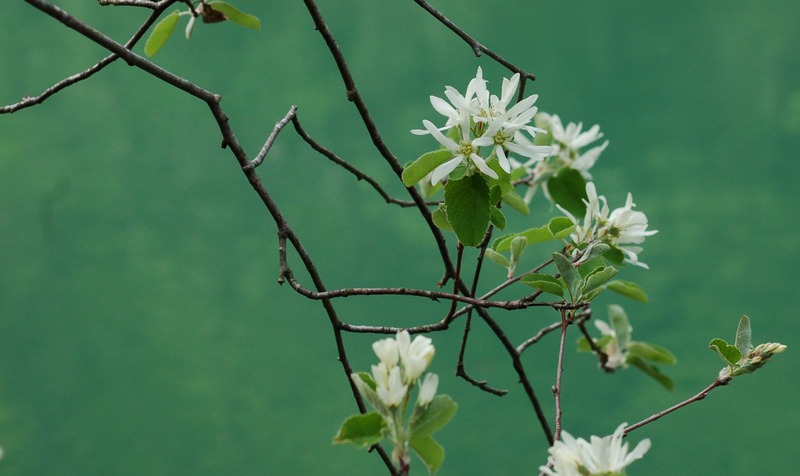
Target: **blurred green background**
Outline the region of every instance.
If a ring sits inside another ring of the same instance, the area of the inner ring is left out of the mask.
[[[385,474],[378,457],[330,443],[341,421],[355,410],[322,307],[277,284],[276,228],[221,141],[205,105],[119,61],[91,79],[63,91],[40,106],[0,117],[0,447],[0,475],[143,475]],[[706,347],[713,336],[732,340],[740,313],[752,317],[755,342],[781,341],[790,349],[761,371],[714,392],[707,399],[631,434],[632,443],[649,436],[654,446],[630,474],[794,474],[798,466],[800,359],[797,346],[798,190],[800,131],[800,11],[793,0],[680,2],[562,2],[438,0],[434,6],[483,43],[539,77],[526,91],[540,94],[539,107],[588,126],[598,122],[611,143],[593,172],[600,191],[618,207],[629,190],[659,234],[647,240],[642,258],[652,270],[626,269],[621,277],[639,282],[650,294],[650,305],[623,302],[634,326],[634,338],[667,346],[677,354],[680,364],[666,370],[677,382],[670,393],[635,370],[603,375],[592,356],[568,352],[564,388],[565,428],[575,435],[608,434],[622,421],[634,423],[708,386],[723,365]],[[236,4],[262,18],[261,32],[224,25],[199,25],[189,42],[178,31],[155,61],[221,96],[238,137],[253,155],[293,103],[310,135],[380,181],[391,183],[394,176],[372,147],[302,2],[243,1]],[[352,286],[432,286],[442,275],[427,232],[412,211],[386,206],[370,188],[310,151],[290,129],[284,132],[259,173],[312,255],[329,288]],[[319,1],[387,144],[406,162],[435,145],[407,131],[436,116],[427,99],[450,85],[463,90],[479,64],[495,90],[509,73],[485,58],[475,58],[464,43],[411,2]],[[484,325],[476,324],[466,364],[472,375],[511,391],[503,398],[481,393],[453,375],[462,320],[449,333],[432,335],[438,351],[432,369],[442,377],[440,389],[460,402],[459,414],[437,437],[448,452],[441,474],[536,474],[546,455],[545,442],[505,354]],[[12,2],[0,20],[0,104],[11,104],[93,64],[105,54],[101,49],[22,2]],[[438,320],[448,305],[396,298],[352,298],[338,302],[341,317],[350,323],[413,325]],[[62,7],[122,42],[147,15],[143,11],[66,0]],[[555,336],[524,355],[545,410],[551,413]],[[517,342],[558,318],[552,313],[495,313]],[[374,337],[347,335],[353,367],[366,370],[375,359],[368,348]],[[512,220],[513,231],[537,225],[551,212],[540,198],[531,216]],[[612,299],[602,298],[594,308],[601,319]],[[484,282],[487,289],[502,273],[491,267]],[[402,197],[402,187],[392,182],[388,190]]]

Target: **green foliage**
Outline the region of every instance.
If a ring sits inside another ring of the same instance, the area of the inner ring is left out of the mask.
[[[741,360],[742,354],[736,346],[728,344],[723,338],[715,338],[710,341],[709,347],[722,358],[727,365],[734,366]]]
[[[560,253],[554,253],[551,255],[565,285],[565,289],[569,292],[571,298],[571,302],[576,302],[581,294],[582,284],[582,279],[569,258]]]
[[[401,177],[402,181],[406,187],[410,187],[419,182],[434,170],[435,168],[453,158],[453,153],[446,149],[438,149],[440,150],[431,151],[424,154],[405,168]]]
[[[489,188],[483,176],[478,174],[474,174],[458,180],[449,180],[445,187],[445,203],[447,220],[452,227],[460,242],[466,246],[478,246],[484,238],[491,219],[491,209]]]
[[[540,290],[560,297],[564,297],[565,285],[563,280],[550,275],[534,273],[523,277],[521,281],[526,284]]]
[[[752,334],[750,320],[746,315],[742,315],[738,324],[735,342],[735,345],[743,357],[744,356],[748,355],[753,348],[751,338]]]
[[[646,303],[650,300],[643,290],[636,284],[630,281],[616,280],[608,283],[605,287],[608,289],[638,302]]]
[[[173,33],[180,17],[180,12],[176,10],[165,17],[155,26],[145,45],[144,50],[145,54],[152,57],[165,45]]]
[[[507,235],[497,238],[493,243],[492,248],[499,252],[507,251],[510,247],[511,241],[514,237],[521,236],[526,237],[528,245],[564,238],[574,231],[575,224],[567,217],[555,217],[550,220],[547,225],[541,227],[529,229],[515,234]]]
[[[358,447],[368,447],[378,443],[383,437],[383,432],[386,427],[385,419],[377,412],[370,412],[370,413],[354,415],[346,419],[339,431],[333,440],[333,444],[352,444]]]
[[[411,447],[427,467],[430,474],[434,474],[443,463],[445,453],[443,447],[430,436],[415,436],[411,438],[409,443]]]
[[[456,413],[458,406],[452,398],[447,395],[436,395],[429,404],[412,419],[410,426],[411,434],[416,437],[425,437],[430,436],[440,429],[450,421]]]
[[[220,1],[211,1],[206,4],[215,10],[224,14],[227,20],[244,27],[257,30],[260,29],[261,23],[259,19],[253,15],[242,12],[232,5],[226,2]]]
[[[582,175],[577,170],[568,167],[562,169],[548,179],[548,191],[553,201],[571,213],[578,218],[584,216],[586,210],[586,206],[583,201],[587,199],[586,190],[586,182]]]

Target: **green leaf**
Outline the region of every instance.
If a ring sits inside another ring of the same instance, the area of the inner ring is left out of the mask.
[[[512,190],[502,196],[502,201],[506,204],[524,215],[527,215],[531,212],[528,206],[525,202],[522,197]]]
[[[627,348],[629,355],[633,355],[646,360],[672,365],[677,362],[677,358],[667,349],[653,344],[642,342],[638,342],[634,341],[629,344]]]
[[[646,303],[649,301],[648,297],[645,293],[639,286],[632,282],[620,280],[618,280],[607,283],[606,288],[638,302]]]
[[[523,283],[545,292],[556,295],[560,297],[564,297],[564,285],[562,281],[550,275],[536,273],[530,275],[524,276],[521,280]]]
[[[388,414],[388,409],[382,400],[377,394],[376,390],[376,385],[369,374],[365,372],[360,372],[350,376],[361,394],[377,411],[383,414]]]
[[[435,225],[444,230],[450,231],[454,231],[447,219],[446,208],[444,204],[440,204],[440,205],[437,209],[433,211],[432,215],[432,219]]]
[[[176,10],[162,19],[155,27],[149,37],[145,45],[144,49],[145,55],[152,57],[164,46],[174,31],[180,16],[180,12]]]
[[[406,187],[410,187],[419,182],[440,165],[455,157],[451,150],[444,149],[440,149],[434,151],[428,152],[419,157],[418,159],[406,167],[402,174],[401,179]]]
[[[524,236],[528,241],[528,245],[559,239],[569,235],[574,229],[574,224],[567,217],[555,217],[549,221],[547,225],[537,228],[532,228],[519,233],[498,238],[494,243],[492,247],[499,252],[503,252],[508,250],[512,239],[517,236]]]
[[[489,188],[484,178],[479,174],[474,174],[459,180],[449,180],[445,187],[445,203],[447,211],[447,220],[455,232],[460,242],[466,246],[478,246],[484,238],[491,219],[491,205],[489,201]]]
[[[514,263],[518,263],[528,244],[526,237],[522,236],[515,236],[511,241],[510,249],[511,251],[511,261]]]
[[[259,19],[253,15],[242,12],[232,5],[222,1],[212,1],[207,3],[211,8],[224,14],[228,20],[241,26],[248,28],[257,30],[260,29],[261,23]]]
[[[486,248],[484,256],[494,262],[505,268],[508,268],[510,264],[509,260],[503,255],[497,252],[490,248]]]
[[[751,326],[749,318],[745,315],[742,315],[738,324],[735,342],[735,347],[739,350],[741,355],[744,356],[748,355],[753,348],[751,340]]]
[[[581,294],[580,290],[583,285],[582,280],[569,258],[560,253],[556,252],[552,254],[556,266],[569,292],[574,303]]]
[[[506,225],[506,218],[500,209],[493,205],[490,205],[490,216],[491,222],[494,226],[500,230],[505,229]]]
[[[347,418],[336,435],[333,440],[333,444],[351,444],[362,448],[371,446],[379,442],[383,437],[382,432],[386,425],[383,417],[375,411],[370,413],[355,415]]]
[[[729,344],[724,340],[720,338],[715,338],[710,342],[709,347],[719,355],[726,363],[726,364],[734,366],[742,359],[742,355],[738,348]]]
[[[421,459],[428,469],[429,474],[433,475],[441,466],[443,462],[445,453],[443,447],[431,437],[427,436],[428,437],[412,437],[409,442],[411,447]]]
[[[555,217],[550,220],[547,226],[547,228],[555,239],[562,239],[570,235],[574,230],[576,225],[569,218],[561,216],[563,217]]]
[[[417,415],[410,424],[410,430],[412,437],[428,437],[432,435],[450,421],[457,411],[457,405],[449,395],[436,395],[424,410]]]
[[[617,269],[613,267],[603,267],[601,268],[597,268],[588,275],[585,280],[586,284],[582,293],[586,294],[598,288],[604,284],[618,273]]]
[[[586,212],[586,206],[582,200],[587,199],[586,190],[586,182],[582,175],[577,170],[570,168],[564,168],[554,175],[550,177],[547,183],[547,188],[551,197],[555,203],[572,213],[575,217],[580,218],[584,216]]]
[[[630,364],[638,368],[657,381],[667,389],[671,391],[674,387],[674,383],[671,378],[661,373],[659,369],[648,364],[639,358],[628,355],[630,356],[625,360]]]

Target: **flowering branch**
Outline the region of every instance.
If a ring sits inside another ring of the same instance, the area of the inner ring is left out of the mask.
[[[669,388],[672,382],[646,361],[670,364],[675,360],[670,351],[648,343],[633,341],[627,317],[620,306],[609,306],[610,322],[593,321],[603,336],[594,340],[584,325],[592,317],[591,302],[606,289],[645,303],[648,298],[636,284],[612,279],[624,263],[647,268],[639,259],[643,241],[657,232],[649,229],[646,215],[637,210],[629,193],[624,206],[611,210],[604,196],[598,194],[589,171],[609,142],[586,148],[603,137],[597,124],[584,132],[581,123],[564,125],[558,116],[537,112],[535,95],[524,97],[525,82],[536,78],[483,46],[424,0],[414,2],[470,45],[477,57],[485,54],[516,74],[503,80],[499,95],[491,94],[480,67],[463,94],[447,85],[444,98],[430,97],[432,107],[445,118],[443,127],[425,119],[414,134],[431,136],[438,145],[405,168],[385,144],[342,53],[314,0],[303,1],[339,72],[347,99],[354,105],[375,149],[405,186],[411,200],[393,199],[379,182],[313,139],[301,125],[295,105],[278,121],[252,160],[239,142],[220,103],[222,98],[130,51],[169,6],[184,2],[191,11],[167,15],[154,29],[165,32],[147,54],[154,54],[165,42],[181,15],[191,17],[186,33],[188,37],[198,15],[213,23],[229,19],[251,28],[261,21],[222,2],[197,3],[187,0],[98,0],[101,5],[147,7],[154,11],[123,46],[45,0],[25,1],[108,50],[111,54],[87,70],[59,81],[41,94],[1,108],[0,113],[10,113],[40,103],[57,92],[89,77],[118,58],[205,103],[220,131],[222,147],[229,150],[276,225],[279,261],[278,280],[307,298],[321,302],[331,326],[339,360],[360,413],[347,420],[334,441],[376,449],[391,474],[408,475],[411,449],[417,453],[432,474],[441,464],[445,452],[430,436],[455,414],[455,402],[437,393],[438,377],[430,373],[422,377],[435,353],[428,337],[410,335],[447,330],[458,317],[466,316],[455,368],[456,375],[489,394],[501,396],[509,392],[467,375],[464,363],[474,315],[478,316],[505,350],[550,448],[548,464],[539,468],[545,475],[618,473],[648,450],[650,440],[645,440],[629,453],[622,436],[704,397],[716,387],[728,384],[732,378],[753,372],[787,347],[773,342],[752,347],[748,318],[741,318],[735,345],[714,338],[710,346],[727,364],[714,382],[697,395],[631,426],[620,425],[612,436],[578,440],[562,429],[562,385],[567,332],[576,323],[582,335],[578,348],[596,353],[602,369],[608,372],[632,364]],[[313,150],[372,187],[386,203],[417,209],[430,232],[444,268],[439,288],[452,279],[452,292],[402,287],[357,287],[328,290],[311,256],[262,182],[257,171],[290,121],[299,137]],[[341,319],[333,302],[340,297],[395,295],[450,302],[445,316],[414,328],[351,324]],[[555,416],[553,429],[520,356],[526,349],[557,329],[561,329],[554,386]],[[544,306],[560,312],[561,318],[515,346],[490,309],[517,310]],[[516,210],[528,215],[530,200],[538,189],[564,214],[543,225],[491,240],[496,230],[506,229],[506,210]],[[380,363],[369,373],[352,371],[343,339],[344,332],[396,335],[372,345]],[[528,246],[555,241],[553,257],[521,274],[520,258]],[[506,278],[487,291],[480,291],[485,257],[506,269]],[[287,259],[290,245],[312,282],[308,288],[296,279]],[[465,278],[465,249],[475,247],[477,254],[471,284]],[[513,285],[534,287],[514,299],[494,299],[497,294]],[[457,245],[454,260],[444,233],[453,231]],[[395,449],[389,455],[379,443],[384,439]],[[556,300],[539,300],[543,292],[555,296]],[[409,398],[414,387],[419,389],[416,403]],[[444,200],[429,199],[443,189]],[[517,187],[528,189],[524,197],[516,192]]]

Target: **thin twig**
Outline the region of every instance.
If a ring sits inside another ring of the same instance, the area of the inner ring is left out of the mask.
[[[729,384],[732,379],[730,376],[719,376],[713,383],[694,396],[662,411],[658,412],[643,420],[635,424],[625,427],[624,434],[625,435],[660,418],[681,408],[692,403],[702,400],[715,388]]]
[[[466,42],[472,49],[475,55],[478,57],[485,53],[488,56],[511,71],[520,74],[523,79],[536,80],[535,75],[524,70],[516,66],[505,59],[480,43],[461,29],[425,0],[414,0],[414,2],[427,11],[434,17]],[[524,86],[524,81],[520,83]]]
[[[296,119],[297,106],[293,105],[284,117],[278,122],[276,124],[271,133],[268,137],[264,145],[255,158],[246,165],[245,168],[250,169],[256,168],[261,164],[274,143],[278,135],[281,131],[289,122]]]
[[[559,346],[556,375],[556,382],[552,389],[555,401],[555,407],[554,440],[559,440],[562,426],[562,415],[561,396],[563,369],[564,350],[566,341],[566,336],[569,323],[566,310],[561,309],[561,320],[560,324],[561,330],[561,336]]]
[[[411,207],[416,206],[416,202],[399,200],[390,196],[380,185],[377,181],[338,156],[330,150],[326,148],[313,139],[305,130],[300,123],[299,118],[295,116],[292,121],[296,131],[305,142],[313,149],[330,160],[348,171],[355,176],[357,180],[364,180],[388,203],[396,204],[402,207]]]
[[[0,114],[13,113],[22,109],[43,103],[48,98],[61,90],[86,79],[98,72],[120,57],[116,54],[111,54],[103,59],[93,66],[81,72],[67,77],[48,88],[37,96],[27,96],[17,103],[0,107]],[[137,30],[131,38],[125,43],[124,47],[130,51],[144,35],[150,27],[166,8],[175,3],[178,0],[165,0],[160,7],[153,12]]]

